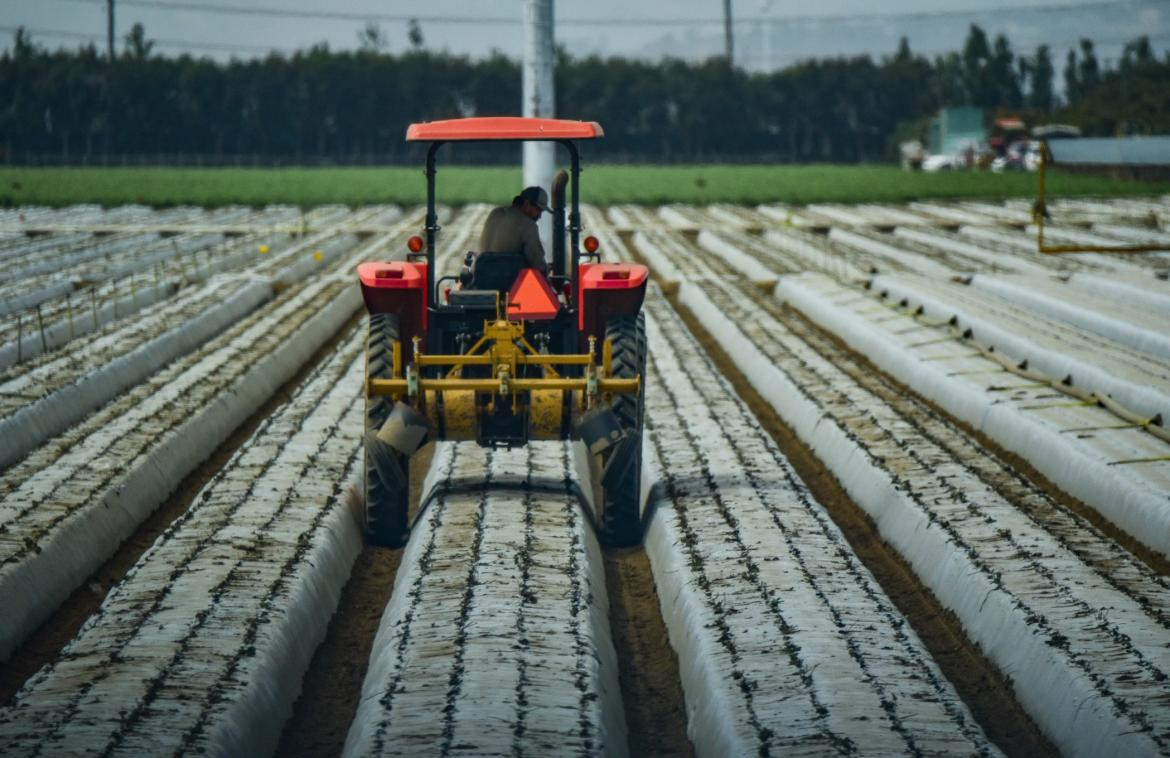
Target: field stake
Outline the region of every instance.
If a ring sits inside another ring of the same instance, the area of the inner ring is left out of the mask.
[[[47,352],[47,342],[45,337],[42,313],[40,304],[36,304],[36,309],[37,318],[42,346],[42,352]]]

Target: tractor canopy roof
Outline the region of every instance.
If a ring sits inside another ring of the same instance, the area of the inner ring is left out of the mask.
[[[544,141],[594,139],[604,136],[603,128],[596,122],[557,119],[522,117],[471,117],[410,124],[406,133],[406,142],[425,141],[440,142],[455,141]]]

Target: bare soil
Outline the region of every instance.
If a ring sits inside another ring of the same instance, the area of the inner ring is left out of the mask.
[[[287,722],[276,754],[283,757],[315,758],[340,755],[351,724],[357,712],[363,683],[382,616],[392,594],[403,550],[380,548],[367,545],[356,561],[324,640],[317,650],[303,679],[301,693],[294,707],[292,718]],[[422,483],[433,457],[434,445],[425,445],[410,459],[411,517],[416,516],[420,504]]]
[[[648,558],[643,548],[608,549],[604,557],[610,609],[610,626],[619,663],[619,679],[628,733],[628,753],[633,756],[695,756],[694,749],[686,734],[686,712],[677,657],[669,642]]]

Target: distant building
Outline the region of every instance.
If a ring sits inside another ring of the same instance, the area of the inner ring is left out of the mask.
[[[1046,142],[1053,164],[1063,170],[1109,174],[1119,178],[1142,179],[1170,179],[1170,136],[1134,136],[1110,138],[1053,139]]]
[[[986,139],[983,108],[963,106],[943,108],[930,122],[928,140],[930,154],[959,155],[969,146],[982,144]]]

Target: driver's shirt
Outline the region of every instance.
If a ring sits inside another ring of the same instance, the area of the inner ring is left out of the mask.
[[[529,265],[543,273],[548,272],[544,249],[540,239],[536,222],[515,206],[502,206],[492,210],[485,221],[480,240],[479,252],[522,252],[528,261]]]

